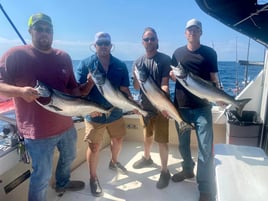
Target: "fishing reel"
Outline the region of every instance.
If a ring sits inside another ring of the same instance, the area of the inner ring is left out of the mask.
[[[16,135],[17,130],[15,126],[9,123],[2,125],[2,127],[1,138],[4,142],[5,146],[13,147],[17,145],[18,144],[18,140],[17,133]]]

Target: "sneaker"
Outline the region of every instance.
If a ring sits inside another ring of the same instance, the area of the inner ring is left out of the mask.
[[[193,172],[194,171],[182,171],[178,173],[177,173],[172,176],[172,181],[176,182],[180,182],[186,179],[193,178],[195,176]]]
[[[212,199],[212,197],[210,193],[204,193],[200,192],[200,194],[199,201],[215,201],[215,199]]]
[[[170,174],[168,170],[167,172],[161,171],[160,177],[156,185],[157,188],[160,189],[164,188],[168,186],[171,175]]]
[[[109,164],[109,169],[117,171],[119,171],[123,174],[127,174],[128,171],[127,170],[120,162],[113,163],[111,160]]]
[[[66,191],[78,191],[82,190],[85,186],[85,183],[82,181],[69,181],[66,186],[62,187],[55,187],[55,191],[58,193],[62,193]]]
[[[134,163],[133,166],[134,169],[139,169],[150,166],[154,163],[152,159],[151,160],[151,156],[149,159],[146,159],[143,155],[142,158]]]
[[[96,197],[99,197],[103,195],[103,192],[101,187],[97,178],[93,179],[90,179],[90,187],[92,195]]]

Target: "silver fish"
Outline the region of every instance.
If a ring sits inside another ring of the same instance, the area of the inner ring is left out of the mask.
[[[222,90],[213,85],[212,83],[201,78],[197,76],[190,72],[187,73],[184,68],[180,65],[176,67],[172,66],[171,67],[172,69],[177,81],[186,89],[191,93],[198,97],[202,99],[206,99],[211,102],[213,102],[222,101],[226,103],[231,104],[235,107],[239,115],[241,115],[244,107],[251,99],[250,98],[238,100],[228,94]]]
[[[138,70],[136,66],[135,65],[134,72],[136,77],[139,83],[141,89],[144,93],[148,99],[157,110],[161,112],[166,111],[170,117],[177,121],[180,125],[183,121],[175,107],[171,101],[167,96],[155,83],[151,77],[146,74],[146,72],[140,71]]]
[[[124,93],[112,86],[112,85],[108,79],[103,74],[99,73],[100,74],[92,74],[92,78],[95,84],[100,92],[105,98],[108,101],[115,107],[121,108],[122,109],[124,113],[132,112],[133,110],[137,110],[141,115],[146,116],[148,115],[148,112],[142,109],[141,108],[139,104],[133,100],[129,99]]]
[[[39,81],[38,82],[35,88],[37,89],[40,96],[41,97],[36,100],[36,104],[37,103],[45,109],[58,114],[65,116],[84,116],[88,115],[92,112],[99,112],[104,113],[107,115],[109,115],[111,109],[107,110],[103,108],[97,104],[81,97],[72,96],[61,92],[55,89],[53,89],[47,86],[43,83]]]

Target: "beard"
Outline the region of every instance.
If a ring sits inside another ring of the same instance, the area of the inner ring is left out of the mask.
[[[43,37],[44,38],[39,38],[38,41],[37,39],[35,44],[36,48],[37,48],[44,51],[51,49],[52,42],[53,41],[47,38]]]
[[[111,52],[105,49],[104,50],[102,49],[98,51],[98,55],[102,57],[108,56],[110,53]]]

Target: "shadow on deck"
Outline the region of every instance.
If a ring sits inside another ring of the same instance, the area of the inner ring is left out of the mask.
[[[82,180],[86,183],[86,187],[82,191],[76,192],[66,192],[62,197],[58,197],[54,190],[50,188],[48,194],[48,201],[83,201],[87,200],[116,201],[130,201],[134,200],[145,201],[152,200],[157,201],[170,200],[193,201],[198,200],[198,195],[199,195],[196,183],[195,178],[187,180],[183,182],[177,183],[170,181],[169,185],[167,188],[160,190],[156,188],[156,181],[158,180],[160,172],[160,162],[157,143],[153,145],[151,157],[154,161],[154,166],[137,170],[132,168],[132,164],[137,160],[140,159],[143,153],[143,144],[140,142],[135,142],[125,141],[120,155],[119,160],[128,170],[128,175],[123,175],[118,172],[113,171],[108,168],[110,157],[110,150],[109,146],[105,147],[100,154],[100,159],[98,167],[98,174],[99,180],[104,192],[103,197],[97,198],[92,196],[90,192],[89,181],[89,175],[86,162],[82,164],[72,172],[72,179],[77,179]],[[176,173],[181,167],[180,165],[181,159],[176,145],[170,145],[169,150],[169,159],[168,166],[171,174]],[[193,147],[193,155],[196,160],[196,149]]]

